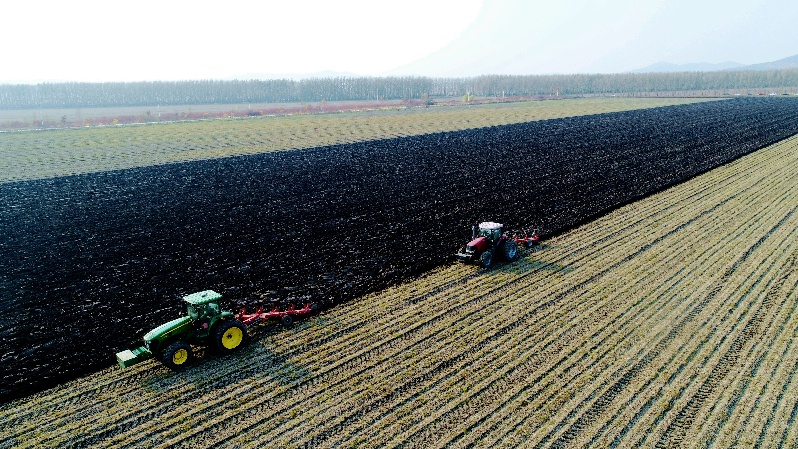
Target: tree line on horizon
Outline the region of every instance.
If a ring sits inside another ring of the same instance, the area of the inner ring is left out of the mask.
[[[25,84],[0,84],[0,109],[71,108],[206,104],[273,103],[334,101],[393,100],[411,100],[424,98],[473,96],[482,97],[527,97],[557,95],[571,96],[578,95],[625,94],[720,90],[791,88],[798,87],[798,69],[763,71],[738,71],[614,74],[518,75],[486,75],[474,77],[350,77],[262,80],[208,80],[117,82],[92,83],[76,82]]]

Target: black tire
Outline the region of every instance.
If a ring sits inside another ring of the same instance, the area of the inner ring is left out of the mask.
[[[287,327],[291,326],[293,323],[293,318],[291,315],[285,314],[281,319],[282,324]]]
[[[516,241],[512,239],[507,239],[503,245],[503,254],[505,259],[510,262],[515,261],[518,257],[518,245]]]
[[[193,362],[194,356],[191,346],[187,343],[180,341],[178,341],[168,346],[161,356],[161,362],[173,371],[177,371],[181,370]]]
[[[318,311],[319,307],[318,303],[311,303],[310,306],[310,310],[313,312]]]
[[[479,262],[481,267],[486,269],[490,267],[492,263],[493,256],[491,251],[485,251],[480,255]]]
[[[227,319],[218,325],[214,333],[214,341],[216,349],[223,354],[229,354],[239,349],[243,346],[247,336],[246,326],[240,322],[234,319]]]

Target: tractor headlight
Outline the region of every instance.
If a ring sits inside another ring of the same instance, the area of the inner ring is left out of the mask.
[[[469,254],[473,254],[476,252],[476,248],[473,246],[466,246],[465,252]]]

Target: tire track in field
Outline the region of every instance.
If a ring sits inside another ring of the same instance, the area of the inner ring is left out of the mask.
[[[778,400],[764,390],[771,390],[771,383],[782,377],[777,373],[786,366],[790,353],[794,347],[792,335],[795,331],[794,325],[796,314],[795,302],[791,297],[795,290],[796,282],[784,289],[787,279],[795,276],[798,272],[786,274],[775,281],[778,285],[768,290],[782,300],[778,310],[779,323],[772,324],[773,334],[767,329],[763,340],[756,344],[759,349],[751,370],[740,380],[740,384],[730,393],[731,399],[724,403],[721,397],[705,415],[712,417],[720,416],[710,428],[702,426],[701,433],[694,438],[698,442],[695,446],[711,447],[715,445],[721,430],[728,425],[737,430],[735,437],[723,432],[726,440],[739,441],[742,435],[749,434],[750,423],[753,417],[761,416],[759,409],[767,408],[769,404],[773,404],[770,414],[766,414],[767,419],[757,431],[758,437],[754,447],[761,447],[768,427],[772,424]],[[777,348],[780,352],[776,358],[778,362],[771,366],[763,360],[769,358]],[[743,407],[750,401],[755,396],[753,405],[744,410],[734,413],[738,406]],[[794,267],[796,254],[794,251],[788,262]],[[763,367],[768,372],[759,375]],[[755,393],[758,386],[762,394]],[[716,413],[716,409],[724,412]],[[768,347],[762,347],[766,342]]]
[[[72,418],[81,414],[91,415],[91,409],[97,405],[90,401],[110,390],[128,390],[135,385],[139,385],[151,375],[142,365],[125,372],[116,371],[101,378],[98,383],[87,383],[84,388],[79,388],[76,393],[71,389],[65,391],[73,393],[64,398],[59,395],[54,396],[51,402],[33,407],[29,404],[25,404],[24,410],[17,409],[14,413],[3,413],[4,423],[3,425],[15,430],[14,435],[23,435],[26,429],[36,428],[40,429],[48,424],[55,426],[55,421],[65,418]],[[29,415],[32,408],[36,409],[40,414],[48,414],[50,418],[40,421],[33,421]],[[69,407],[75,404],[84,404],[76,409]],[[39,393],[33,397],[45,396],[47,392]],[[59,404],[60,399],[64,402]],[[4,440],[0,440],[1,445]]]
[[[778,447],[782,449],[789,436],[789,431],[793,426],[798,415],[798,401],[796,401],[791,409],[789,416],[784,426],[784,429],[781,433],[781,437],[778,439],[779,443]],[[783,390],[779,397],[780,402],[784,398],[785,392],[789,389],[793,382],[795,375],[798,371],[798,361],[796,361],[793,369],[790,373],[788,381],[784,385]],[[793,294],[798,288],[798,281],[793,286]],[[759,439],[763,439],[761,435]],[[764,428],[763,430],[763,436],[764,434]]]
[[[781,385],[781,390],[775,398],[769,413],[767,415],[767,419],[760,431],[754,447],[759,449],[765,443],[768,433],[772,433],[772,426],[781,424],[775,421],[778,411],[782,409],[781,406],[785,398],[785,394],[788,390],[794,379],[796,372],[798,372],[798,359],[792,364],[792,368],[787,368],[788,374]],[[790,341],[785,345],[785,349],[779,358],[780,362],[773,370],[773,373],[777,373],[781,366],[781,362],[794,347],[793,342],[795,338],[787,337]],[[788,299],[792,299],[798,289],[798,280],[795,281],[790,288],[789,292],[785,295]],[[782,434],[780,441],[784,441],[786,434]],[[783,377],[774,375],[772,378],[781,378]],[[791,312],[795,313],[796,308],[794,306]],[[795,335],[796,330],[794,328],[791,333]]]
[[[651,349],[644,349],[633,358],[639,358],[641,352],[646,354],[611,387],[607,390],[604,390],[604,395],[611,395],[613,399],[619,393],[642,371],[642,369],[661,356],[667,345],[680,333],[682,329],[695,319],[710,301],[706,301],[691,309],[682,317],[680,322],[663,337],[659,339],[657,344]],[[600,396],[598,401],[593,402],[585,415],[581,415],[577,422],[570,427],[571,435],[566,432],[566,438],[573,435],[574,430],[581,432],[585,426],[581,424],[586,422],[583,416],[591,416],[595,418],[599,415],[590,412],[595,409],[604,410],[608,404],[602,401]],[[563,420],[541,440],[536,446],[542,445],[554,437],[557,431],[566,425]],[[589,400],[593,399],[598,392],[597,390],[586,398]],[[563,440],[557,440],[554,445],[562,444]],[[568,416],[576,416],[573,412]],[[675,300],[678,295],[672,296]]]
[[[415,341],[411,344],[416,345],[430,339],[437,338],[437,333],[431,333],[425,336],[420,340]],[[365,374],[366,370],[372,369],[376,365],[386,362],[391,359],[385,356],[381,362],[377,363],[373,366],[365,367],[357,375]],[[473,314],[472,316],[464,316],[458,319],[458,321],[469,321],[474,318]],[[504,296],[502,295],[495,295],[495,292],[491,291],[489,294],[496,296],[498,301],[502,301]],[[345,386],[346,379],[336,383]],[[445,361],[441,363],[444,365],[448,365],[448,362]],[[486,315],[490,314],[490,311],[486,311]],[[462,356],[467,356],[470,354],[466,353]],[[469,331],[465,331],[466,335]],[[505,284],[505,289],[508,284]],[[459,360],[463,357],[456,359]],[[508,293],[512,294],[512,291]],[[439,367],[442,365],[438,365]],[[254,425],[258,423],[252,424]]]
[[[565,447],[570,443],[592,422],[603,413],[612,402],[649,364],[653,360],[673,341],[687,323],[693,320],[717,294],[728,279],[750,255],[758,247],[777,229],[787,221],[795,210],[794,208],[773,228],[757,242],[752,245],[720,278],[710,292],[687,317],[676,325],[663,340],[658,343],[651,352],[637,362],[600,396],[552,445],[556,447]],[[549,435],[551,436],[557,429],[556,427]],[[540,443],[546,443],[545,439]]]
[[[635,415],[633,419],[626,423],[620,433],[616,435],[610,447],[616,447],[621,443],[621,439],[625,437],[643,416],[652,406],[657,397],[650,397],[648,400]],[[676,377],[684,369],[686,365],[682,365],[676,373],[670,375],[665,384],[661,388],[672,383]],[[726,271],[725,275],[737,269],[743,261],[737,258],[735,265]],[[712,291],[713,296],[718,293],[722,287],[724,276]],[[688,358],[688,361],[692,359],[699,350],[707,341],[703,341],[693,352]],[[670,410],[677,399],[676,397],[673,397],[665,408],[666,410]],[[660,415],[655,420],[652,427],[664,419],[664,415]],[[637,447],[643,443],[638,440],[635,444]],[[748,257],[744,253],[743,256]]]
[[[624,435],[631,425],[639,419],[643,411],[648,409],[651,406],[652,402],[655,398],[651,398],[643,407],[639,413],[635,417],[635,419],[630,422],[624,429],[618,437],[619,438]],[[698,347],[693,350],[691,354],[688,358],[688,362],[693,359],[700,350],[709,340],[702,340]],[[670,410],[673,406],[672,404],[676,401],[677,397],[673,397],[668,405],[664,406],[664,410]],[[674,379],[676,375],[671,375],[668,379],[665,385],[670,384]],[[655,420],[655,424],[663,419],[665,415],[661,415]],[[686,365],[682,365],[677,373],[678,374],[683,370]],[[704,337],[708,339],[710,334]],[[724,335],[723,339],[724,341],[726,337]],[[641,444],[639,441],[635,444]],[[705,323],[702,327],[706,325]]]
[[[627,434],[636,423],[647,411],[653,404],[652,401],[657,398],[651,398],[642,406],[631,420],[626,421],[618,424],[623,427],[619,433],[615,435],[609,447],[616,447],[621,443],[621,439]],[[777,170],[774,174],[774,178],[787,180],[789,183],[792,175],[775,175],[780,172]],[[783,187],[771,186],[768,189],[775,191],[780,191]],[[787,196],[783,196],[780,200],[789,202],[789,195]],[[782,166],[783,164],[774,162],[773,165],[777,165]],[[634,397],[638,397],[638,393],[635,393]],[[609,421],[607,425],[611,425],[612,421]],[[794,165],[796,164],[787,164],[787,166]],[[653,377],[649,382],[654,381]],[[767,200],[767,202],[771,202],[773,200]],[[782,159],[773,159],[777,161]]]
[[[714,329],[718,326],[710,324],[710,321],[706,321],[701,327],[709,326],[713,331],[709,333],[691,353],[675,373],[670,375],[666,382],[658,388],[661,390],[666,386],[672,384],[676,377],[690,367],[686,364],[694,359],[699,352],[710,340],[712,335],[716,335]],[[621,439],[626,436],[633,426],[637,425],[637,422],[646,411],[650,409],[653,401],[659,397],[658,395],[651,398],[638,410],[633,419],[626,421],[623,427],[619,433],[615,435],[608,447],[617,447],[621,443]],[[735,308],[739,308],[740,302],[752,292],[760,282],[762,282],[777,265],[780,261],[774,260],[770,266],[761,273],[756,281],[747,288],[746,292],[742,295]],[[596,443],[600,436],[602,434],[609,430],[620,414],[620,408],[619,412],[612,418],[606,421],[604,425],[594,436],[591,440],[591,444],[595,443],[607,445],[607,443]],[[647,389],[657,376],[654,376],[639,388],[638,392],[633,395],[636,397],[641,392]],[[677,354],[684,352],[684,346],[672,351],[671,359],[664,364],[666,366],[670,365]],[[678,399],[674,397],[665,409],[670,410],[673,403]],[[718,345],[725,341],[727,337],[721,335],[721,341]],[[723,317],[721,321],[726,323],[727,319],[723,312]],[[662,421],[664,416],[659,416],[656,422]],[[638,446],[643,442],[638,441],[634,444]],[[733,323],[733,328],[738,329],[737,324]]]
[[[751,318],[747,321],[740,334],[736,336],[729,349],[721,358],[712,370],[709,376],[701,385],[696,393],[690,398],[688,402],[677,414],[675,419],[667,428],[654,447],[661,448],[666,448],[681,444],[687,432],[703,403],[728,374],[737,361],[743,349],[751,338],[759,334],[764,323],[764,318],[770,311],[774,304],[772,289],[766,297],[764,303]],[[770,231],[751,246],[740,261],[741,262],[748,257],[791,217],[798,208],[796,207],[780,220]],[[794,265],[794,255],[790,264]],[[735,264],[735,269],[740,264]],[[787,278],[781,279],[781,283]]]
[[[696,405],[693,403],[693,399],[698,397],[702,403],[706,404],[714,395],[714,391],[720,383],[715,376],[719,366],[729,371],[739,362],[745,362],[747,357],[743,354],[738,358],[733,358],[733,363],[726,367],[724,364],[729,362],[729,351],[735,351],[740,352],[743,350],[738,345],[741,331],[744,336],[748,331],[752,320],[746,320],[740,319],[739,322],[734,323],[734,327],[717,343],[713,346],[719,348],[726,343],[731,335],[735,335],[739,336],[729,345],[730,349],[724,353],[713,367],[713,371],[709,377],[705,378],[697,390],[690,398],[685,408],[690,410],[692,405],[696,406],[693,416],[697,416],[702,409],[703,405]],[[771,301],[773,296],[768,294],[762,301],[753,318],[757,322],[765,321],[770,322],[773,318],[771,312],[779,306]],[[769,274],[767,272],[762,274],[756,282],[747,289],[743,297],[751,294],[753,289]],[[682,445],[692,423],[689,423],[683,430],[681,437],[676,439],[679,445]],[[726,411],[720,414],[725,415],[733,412],[730,410],[739,399],[739,394],[730,403],[726,404]],[[670,422],[667,430],[676,426],[677,432],[682,428],[678,421],[679,415],[676,420]],[[699,368],[693,369],[704,369],[709,359],[714,356],[718,349],[715,349],[707,359],[701,363]],[[743,379],[743,389],[747,385],[750,379]],[[768,267],[768,272],[773,272],[775,263]],[[706,385],[712,385],[712,390],[705,390]],[[756,335],[766,332],[760,328]],[[742,297],[735,307],[739,307]],[[691,378],[686,386],[693,382]],[[670,442],[665,444],[674,444],[674,440]],[[762,355],[760,353],[759,359],[760,363]],[[746,324],[741,326],[744,320]],[[685,387],[686,391],[691,387]],[[751,316],[747,312],[745,315]]]
[[[629,429],[628,425],[623,431],[622,434],[624,434],[627,430],[628,432],[628,427]],[[638,414],[638,418],[640,415],[641,414]],[[623,382],[624,380],[622,379],[621,381]]]

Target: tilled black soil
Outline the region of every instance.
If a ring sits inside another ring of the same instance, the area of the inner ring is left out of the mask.
[[[451,256],[470,235],[470,225],[486,219],[505,223],[508,228],[541,227],[546,235],[563,231],[619,206],[685,180],[798,132],[798,102],[791,99],[741,99],[553,120],[250,156],[193,162],[0,185],[0,400],[5,401],[32,393],[114,363],[114,353],[138,343],[148,329],[181,314],[181,295],[205,289],[216,289],[228,298],[227,309],[274,299],[298,304],[310,300],[330,305],[397,283],[453,260]]]

